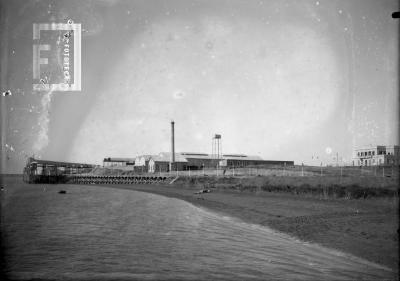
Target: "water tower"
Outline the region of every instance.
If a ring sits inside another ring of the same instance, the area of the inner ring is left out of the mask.
[[[221,135],[219,134],[215,134],[212,139],[212,155],[211,153],[212,158],[216,160],[217,162],[217,167],[219,163],[219,161],[222,157],[222,148]]]

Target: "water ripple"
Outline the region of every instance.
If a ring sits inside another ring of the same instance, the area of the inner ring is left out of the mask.
[[[393,273],[390,269],[334,250],[299,241],[289,236],[258,225],[249,224],[202,209],[180,200],[133,191],[91,186],[64,186],[68,191],[65,196],[57,194],[54,186],[47,186],[45,193],[41,187],[19,184],[12,193],[3,198],[2,206],[2,225],[7,243],[7,269],[10,275],[19,279],[39,278],[44,279],[116,280],[121,279],[141,280],[176,279],[196,280],[205,279],[237,280],[250,279],[316,280],[327,279],[336,280],[340,279],[375,280],[391,278]]]

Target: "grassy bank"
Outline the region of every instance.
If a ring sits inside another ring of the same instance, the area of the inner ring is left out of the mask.
[[[399,193],[399,171],[398,167],[323,167],[303,166],[279,167],[258,167],[241,168],[214,170],[181,171],[170,173],[138,173],[129,170],[102,168],[97,168],[92,171],[92,175],[117,176],[159,176],[174,177],[179,176],[178,180],[173,183],[178,186],[187,185],[195,186],[200,189],[205,188],[210,189],[227,190],[243,192],[269,192],[288,193],[303,196],[308,196],[320,198],[360,199],[390,197],[398,197]]]
[[[339,182],[337,176],[327,176],[323,177],[309,176],[276,177],[276,176],[265,177],[261,176],[239,177],[209,177],[181,177],[173,184],[180,185],[190,185],[197,186],[199,189],[204,188],[211,189],[228,190],[244,192],[269,192],[288,193],[298,195],[322,198],[363,199],[379,197],[398,197],[398,180],[393,178],[350,177],[343,179]]]

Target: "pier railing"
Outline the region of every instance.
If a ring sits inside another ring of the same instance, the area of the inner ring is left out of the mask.
[[[70,177],[68,182],[76,184],[110,184],[150,184],[163,183],[167,182],[168,177],[154,176],[96,176],[80,175],[76,175]]]

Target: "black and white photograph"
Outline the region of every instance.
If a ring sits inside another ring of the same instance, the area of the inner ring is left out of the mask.
[[[399,280],[399,192],[400,184],[399,95],[400,2],[396,0],[0,0],[0,74],[1,128],[0,197],[1,280],[91,280],[365,280]]]

